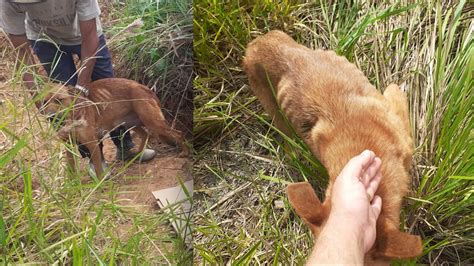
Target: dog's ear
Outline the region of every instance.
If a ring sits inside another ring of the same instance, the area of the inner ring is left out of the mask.
[[[304,221],[310,228],[314,235],[319,233],[321,227],[324,222],[327,218],[328,211],[326,209],[321,203],[310,184],[306,182],[301,182],[288,185],[287,189],[287,193],[290,204],[292,205],[296,212]]]
[[[64,85],[66,90],[68,94],[73,96],[73,95],[77,94],[77,91],[74,86],[70,85]]]

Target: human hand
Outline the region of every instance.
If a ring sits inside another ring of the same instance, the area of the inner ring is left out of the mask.
[[[380,172],[381,164],[381,160],[371,151],[366,150],[359,155],[351,159],[344,168],[334,182],[331,197],[332,209],[329,219],[336,221],[346,221],[340,226],[349,227],[353,227],[349,229],[356,233],[356,236],[361,242],[364,253],[368,251],[373,246],[376,236],[376,221],[381,211],[382,200],[379,196],[374,195],[380,183],[382,177]]]

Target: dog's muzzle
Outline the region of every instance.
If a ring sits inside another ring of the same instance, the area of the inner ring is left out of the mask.
[[[64,112],[60,112],[58,113],[53,113],[47,114],[47,118],[48,120],[56,130],[64,126],[65,121],[66,117],[66,113]]]

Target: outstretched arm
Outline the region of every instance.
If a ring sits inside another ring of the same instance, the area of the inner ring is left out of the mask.
[[[26,13],[22,10],[18,9],[16,5],[12,5],[9,1],[0,1],[0,25],[6,33],[13,46],[18,53],[17,55],[18,61],[17,67],[26,66],[32,66],[35,64],[26,34],[25,23]],[[26,87],[30,90],[34,89],[35,86],[33,72],[29,71],[25,71],[22,78]]]
[[[364,255],[374,245],[376,234],[376,221],[380,213],[382,201],[379,196],[374,195],[380,182],[382,177],[380,172],[381,162],[372,151],[365,151],[361,154],[351,159],[336,179],[334,183],[331,197],[332,209],[327,222],[320,234],[316,242],[312,253],[308,261],[308,265],[317,264],[363,264]]]

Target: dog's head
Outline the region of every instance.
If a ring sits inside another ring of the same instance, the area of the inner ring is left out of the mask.
[[[36,105],[41,113],[47,116],[50,121],[57,126],[57,123],[64,120],[71,109],[74,103],[74,96],[70,92],[70,88],[64,85],[58,84],[45,84],[43,91],[38,94],[39,99],[40,100],[36,101]]]

